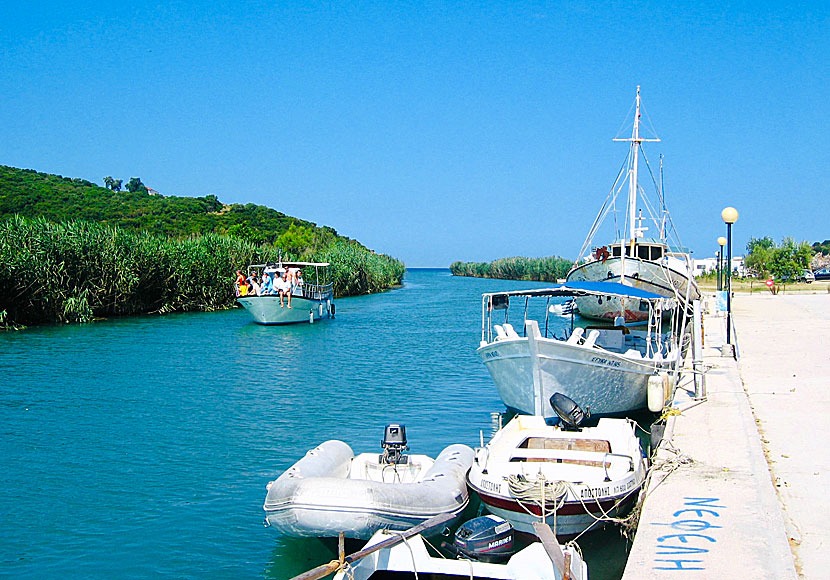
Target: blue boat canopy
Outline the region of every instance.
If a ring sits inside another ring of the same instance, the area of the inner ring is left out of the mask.
[[[590,296],[613,296],[630,297],[650,301],[671,300],[671,299],[645,290],[615,282],[601,282],[570,282],[559,284],[546,288],[532,289],[513,291],[486,293],[482,296],[556,296],[567,297]]]

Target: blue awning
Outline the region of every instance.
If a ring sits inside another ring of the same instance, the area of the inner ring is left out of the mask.
[[[483,296],[505,295],[510,296],[588,296],[592,295],[632,297],[650,301],[670,300],[670,298],[663,296],[634,287],[615,282],[568,282],[563,284],[559,284],[546,288],[487,293]]]

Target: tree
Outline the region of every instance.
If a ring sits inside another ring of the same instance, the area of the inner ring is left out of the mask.
[[[112,185],[111,187],[112,191],[119,192],[121,189],[123,180],[121,179],[117,179],[113,180]]]
[[[746,267],[759,276],[765,277],[771,274],[777,278],[797,279],[803,269],[808,268],[813,254],[813,248],[806,242],[796,242],[790,237],[784,238],[778,247],[770,237],[751,238],[747,246],[748,254],[745,261]]]
[[[751,237],[747,245],[747,253],[751,255],[756,248],[765,249],[772,249],[776,246],[774,241],[770,236],[766,236],[762,238],[757,238]]]
[[[762,238],[751,238],[747,245],[747,255],[745,259],[745,264],[746,268],[760,277],[767,277],[770,272],[770,265],[772,261],[775,244],[771,237],[766,236]]]
[[[142,183],[140,178],[136,177],[131,177],[129,181],[125,187],[127,191],[133,193],[141,191],[147,193],[147,187]]]
[[[311,228],[299,225],[299,226],[292,222],[287,230],[276,238],[275,245],[287,252],[296,255],[301,255],[304,250],[312,246],[314,239],[314,233]]]
[[[110,176],[107,176],[103,178],[103,182],[104,182],[106,188],[111,189],[112,189],[114,183],[114,179]]]

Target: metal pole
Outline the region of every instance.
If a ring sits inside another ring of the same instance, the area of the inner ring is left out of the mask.
[[[720,291],[722,290],[721,277],[721,273],[722,246],[721,250],[717,252],[717,290]]]
[[[706,380],[705,375],[702,371],[703,365],[702,353],[703,339],[702,313],[700,300],[693,300],[693,359],[694,397],[697,401],[706,398]]]
[[[726,343],[731,345],[731,297],[732,293],[731,280],[732,248],[731,223],[727,223],[727,244],[728,248],[726,268],[725,277],[726,275],[727,297],[727,306]]]

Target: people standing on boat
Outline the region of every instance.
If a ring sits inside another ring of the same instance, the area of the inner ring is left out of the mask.
[[[236,272],[237,277],[236,278],[236,296],[244,295],[242,288],[246,286],[246,282],[245,277],[239,269]],[[247,294],[247,288],[245,288],[245,294]]]
[[[296,294],[302,296],[302,289],[303,283],[302,273],[301,269],[297,268],[294,278],[294,281],[292,289],[292,294]]]
[[[286,295],[288,298],[288,308],[292,308],[291,303],[291,285],[287,278],[287,273],[284,269],[275,283],[277,292],[278,292],[280,299],[280,307],[284,307],[284,299]]]

